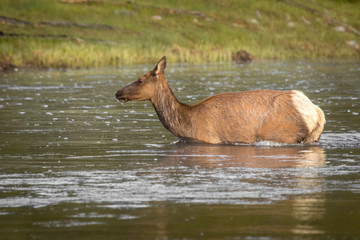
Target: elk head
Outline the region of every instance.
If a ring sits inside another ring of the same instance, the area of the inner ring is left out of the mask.
[[[165,79],[164,74],[164,70],[166,66],[166,57],[164,56],[158,63],[153,70],[145,74],[144,76],[140,77],[134,82],[126,86],[118,91],[115,96],[120,102],[135,101],[139,101],[150,100],[155,93],[157,85],[161,78]]]

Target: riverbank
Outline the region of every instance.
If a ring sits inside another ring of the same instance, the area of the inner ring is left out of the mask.
[[[215,1],[207,2],[189,1],[153,1],[140,2],[105,0],[40,0],[36,1],[26,0],[13,1],[5,0],[0,2],[0,69],[16,67],[61,68],[77,68],[124,65],[139,63],[155,62],[165,54],[171,62],[206,62],[231,61],[233,54],[239,50],[244,49],[258,59],[329,58],[359,58],[360,1],[295,1],[290,0],[274,1]]]

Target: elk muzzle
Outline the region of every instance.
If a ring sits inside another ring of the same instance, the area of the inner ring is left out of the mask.
[[[124,103],[128,101],[129,99],[125,96],[123,92],[124,92],[122,88],[121,90],[117,91],[115,95],[115,99],[116,97],[119,101]]]

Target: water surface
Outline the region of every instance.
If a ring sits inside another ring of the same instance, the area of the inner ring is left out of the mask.
[[[51,71],[26,71],[1,73],[0,120],[0,239],[7,239],[233,239],[314,238],[321,239],[360,239],[360,99],[360,64],[352,61],[324,62],[295,61],[291,62],[265,62],[246,65],[231,64],[183,65],[168,63],[166,76],[174,92],[180,101],[191,104],[216,93],[264,89],[288,90],[297,89],[306,93],[312,101],[324,110],[328,122],[319,143],[307,145],[291,145],[263,142],[250,145],[220,145],[190,144],[179,141],[162,126],[149,102],[136,102],[120,103],[113,97],[116,91],[151,69],[154,65],[139,65],[114,69]]]

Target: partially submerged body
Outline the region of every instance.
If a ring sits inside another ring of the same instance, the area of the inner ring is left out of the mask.
[[[191,107],[194,113],[192,117],[192,125],[190,134],[191,138],[206,142],[217,143],[234,143],[238,142],[251,143],[263,140],[287,143],[313,142],[318,140],[322,131],[325,120],[322,111],[312,103],[305,95],[298,91],[285,91],[257,90],[246,92],[228,93],[213,96]]]
[[[167,60],[163,57],[153,71],[146,74],[133,83],[118,91],[115,96],[121,101],[125,102],[131,100],[139,101],[151,100],[160,120],[167,129],[179,138],[188,139],[215,144],[234,143],[251,143],[263,140],[284,143],[307,143],[318,141],[322,132],[325,122],[324,114],[321,109],[313,104],[302,92],[294,90],[288,91],[260,90],[221,94],[210,97],[194,105],[187,105],[179,102],[172,92],[164,75],[164,70]]]

